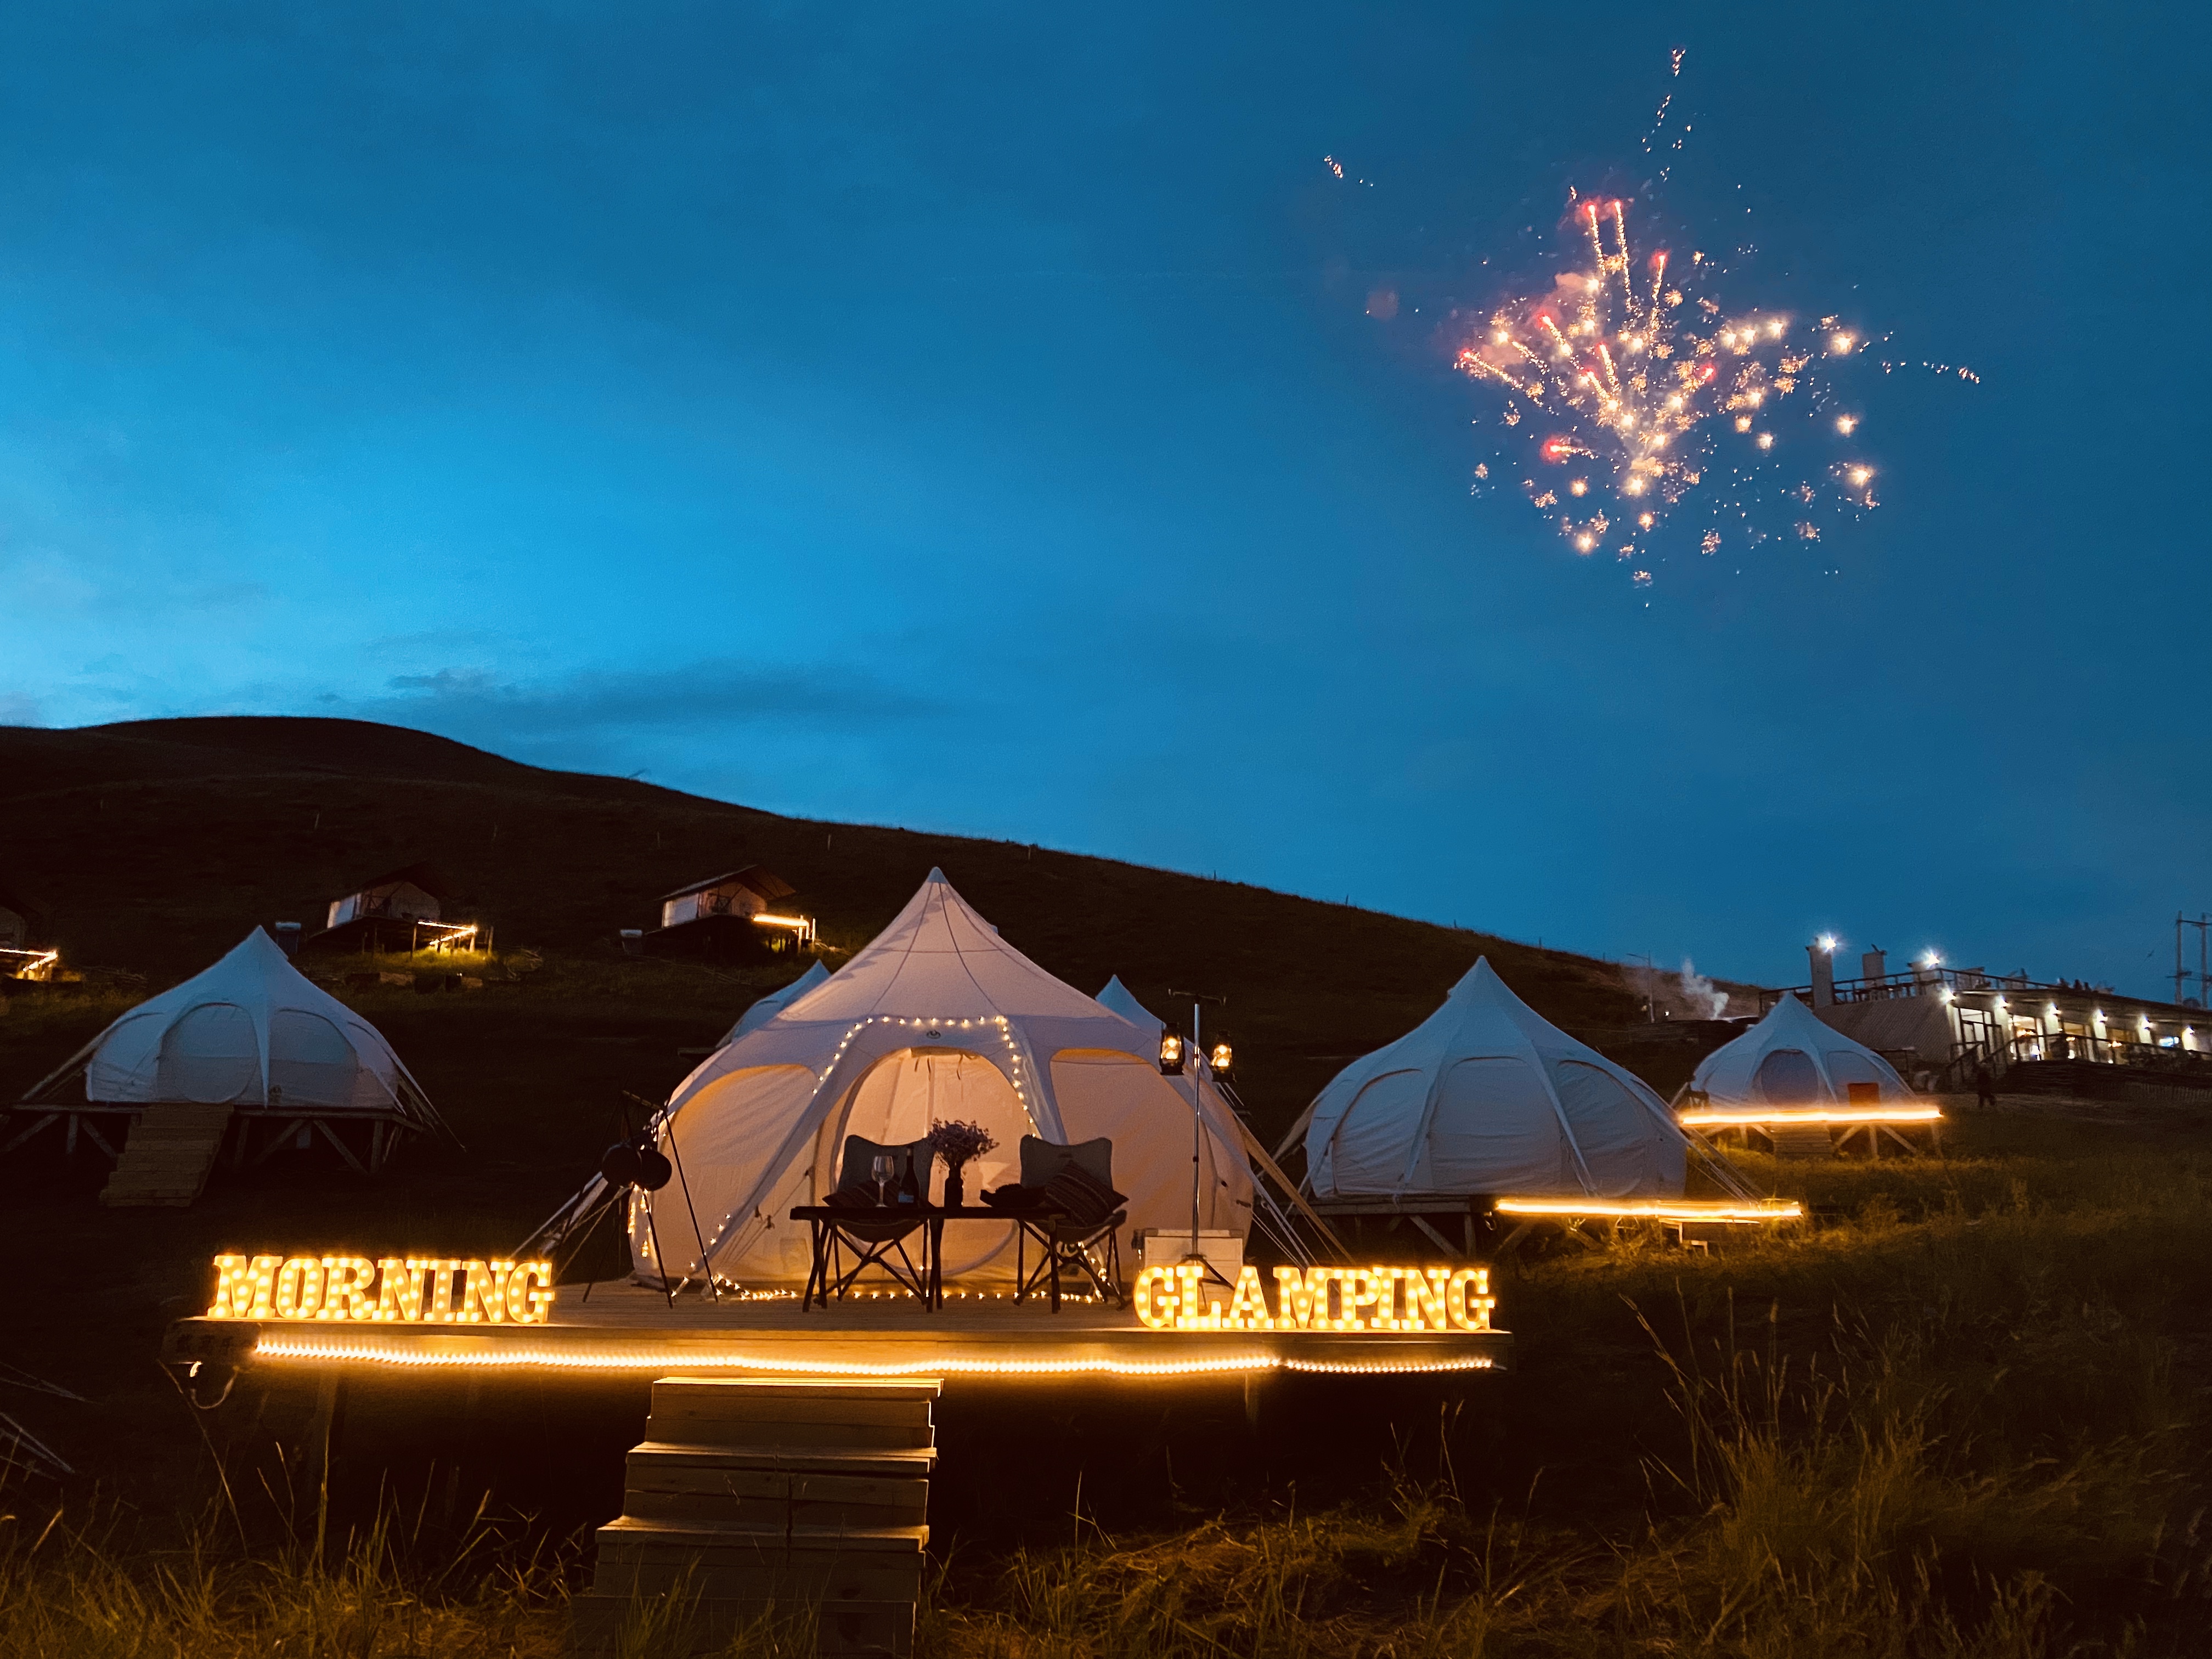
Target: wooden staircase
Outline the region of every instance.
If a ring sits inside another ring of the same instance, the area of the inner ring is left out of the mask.
[[[1769,1139],[1773,1155],[1778,1159],[1827,1159],[1834,1157],[1834,1148],[1827,1123],[1778,1123],[1766,1126],[1763,1131]]]
[[[672,1377],[655,1382],[647,1440],[629,1453],[624,1515],[599,1529],[593,1587],[574,1603],[574,1646],[580,1653],[614,1652],[626,1622],[656,1617],[663,1639],[682,1629],[673,1651],[718,1652],[735,1632],[759,1620],[791,1618],[812,1624],[820,1655],[909,1656],[923,1565],[927,1480],[935,1457],[932,1411],[939,1381],[829,1378],[712,1379]]]
[[[173,1103],[149,1105],[130,1128],[123,1152],[100,1196],[101,1203],[111,1206],[190,1205],[200,1196],[221,1147],[234,1111],[230,1103],[210,1104]]]

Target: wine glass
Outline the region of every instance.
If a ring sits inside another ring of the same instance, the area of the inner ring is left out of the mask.
[[[887,1187],[896,1170],[894,1158],[886,1153],[878,1153],[872,1160],[871,1173],[878,1189],[879,1207],[887,1205]]]

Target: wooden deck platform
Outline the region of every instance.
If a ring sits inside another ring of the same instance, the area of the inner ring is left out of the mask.
[[[1125,1378],[1259,1376],[1273,1371],[1374,1374],[1490,1370],[1507,1366],[1513,1340],[1508,1332],[1162,1331],[1146,1328],[1131,1312],[1100,1304],[1068,1303],[1056,1316],[1036,1303],[958,1297],[932,1314],[908,1297],[849,1300],[826,1311],[801,1312],[797,1297],[713,1301],[691,1291],[671,1306],[659,1292],[626,1284],[562,1287],[549,1323],[528,1325],[395,1324],[187,1319],[171,1328],[162,1358],[176,1363],[647,1376],[678,1374],[969,1377],[1081,1376]]]

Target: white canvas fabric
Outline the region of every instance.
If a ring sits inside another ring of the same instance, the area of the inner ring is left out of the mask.
[[[1691,1086],[1707,1094],[1715,1106],[1814,1107],[1849,1103],[1849,1084],[1875,1084],[1883,1102],[1911,1100],[1913,1097],[1905,1082],[1881,1054],[1826,1025],[1793,995],[1785,993],[1781,1000],[1748,1031],[1710,1054],[1696,1070]]]
[[[672,1139],[689,1187],[690,1209],[674,1186],[655,1195],[650,1227],[645,1199],[634,1197],[629,1221],[638,1276],[656,1281],[655,1231],[672,1276],[713,1271],[739,1285],[800,1285],[807,1274],[810,1232],[788,1212],[834,1190],[848,1135],[892,1145],[920,1139],[935,1119],[980,1121],[1000,1144],[964,1174],[969,1195],[1013,1179],[1024,1133],[1062,1144],[1110,1136],[1114,1185],[1127,1197],[1128,1227],[1189,1225],[1194,1105],[1156,1069],[1157,1038],[1028,961],[933,871],[901,914],[850,962],[708,1058],[673,1092],[659,1132],[665,1150]],[[1214,1116],[1227,1107],[1207,1090],[1197,1102],[1200,1225],[1243,1231],[1250,1220],[1251,1177],[1235,1126]],[[951,1284],[1004,1284],[1014,1273],[1012,1226],[977,1222],[947,1226],[945,1274]]]
[[[123,1014],[90,1046],[84,1077],[88,1100],[115,1103],[221,1103],[401,1117],[428,1127],[438,1121],[421,1089],[375,1027],[301,975],[264,930],[258,928],[204,973]]]
[[[1152,1045],[1152,1052],[1157,1055],[1160,1038],[1164,1030],[1164,1023],[1144,1006],[1115,975],[1111,976],[1095,999],[1100,1005],[1120,1015],[1150,1035]]]
[[[763,1024],[790,1003],[808,993],[830,977],[830,970],[817,959],[806,971],[791,983],[761,998],[751,1004],[720,1042],[723,1047]]]
[[[1441,1008],[1408,1035],[1346,1068],[1322,1090],[1306,1122],[1307,1188],[1318,1199],[1442,1195],[1631,1197],[1681,1194],[1688,1158],[1688,1140],[1655,1092],[1635,1076],[1550,1024],[1516,997],[1483,958],[1455,986]]]

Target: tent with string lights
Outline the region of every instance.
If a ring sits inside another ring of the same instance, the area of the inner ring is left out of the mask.
[[[834,1189],[847,1136],[895,1146],[920,1139],[935,1120],[980,1122],[999,1143],[966,1170],[969,1194],[1018,1179],[1018,1142],[1027,1133],[1059,1144],[1111,1138],[1113,1185],[1127,1196],[1127,1231],[1190,1225],[1195,1138],[1200,1226],[1246,1232],[1251,1218],[1252,1180],[1239,1132],[1214,1091],[1182,1095],[1158,1069],[1158,1036],[1055,978],[1013,948],[934,869],[898,917],[842,968],[717,1051],[678,1085],[655,1125],[659,1145],[680,1171],[681,1184],[632,1198],[629,1234],[637,1277],[663,1282],[655,1248],[666,1253],[666,1280],[706,1273],[743,1286],[803,1285],[810,1265],[809,1229],[788,1215]],[[1012,1283],[1015,1253],[1012,1227],[969,1224],[946,1230],[945,1283],[981,1289]]]
[[[1308,1161],[1304,1185],[1316,1201],[1474,1196],[1680,1197],[1684,1190],[1692,1145],[1660,1097],[1638,1078],[1547,1022],[1510,990],[1485,958],[1455,985],[1441,1008],[1407,1035],[1352,1064],[1327,1085],[1284,1144],[1284,1152],[1302,1136]]]
[[[1859,1087],[1862,1101],[1870,1087],[1883,1103],[1909,1103],[1917,1099],[1898,1073],[1880,1054],[1828,1026],[1793,995],[1786,992],[1772,1009],[1747,1031],[1705,1056],[1694,1074],[1690,1089],[1705,1094],[1712,1106],[1810,1108],[1851,1103],[1853,1085]]]

